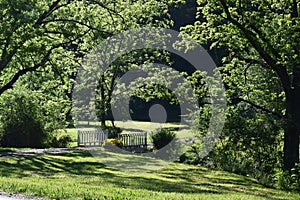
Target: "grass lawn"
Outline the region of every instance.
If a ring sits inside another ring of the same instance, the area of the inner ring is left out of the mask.
[[[177,131],[176,130],[177,138],[193,138],[194,134],[188,127],[184,126],[180,126],[178,123],[162,123],[164,124],[151,122],[135,121],[128,121],[124,122],[120,121],[116,121],[115,124],[119,127],[123,129],[123,133],[129,132],[133,129],[139,129],[148,132],[148,136],[149,136],[148,140],[151,141],[150,133],[156,129],[159,128],[167,128],[171,127],[175,128],[179,128],[181,127],[181,130]],[[58,135],[70,135],[73,141],[70,145],[70,147],[74,147],[77,146],[77,129],[75,128],[69,128],[65,130],[61,130]],[[92,125],[96,125],[95,123],[91,123]],[[110,124],[109,120],[107,124]]]
[[[209,199],[213,200],[218,199],[243,199],[248,200],[255,199],[277,199],[279,200],[300,199],[300,195],[263,187],[250,178],[245,177],[221,171],[213,171],[202,167],[179,164],[172,164],[159,170],[152,172],[132,172],[120,171],[104,165],[86,151],[75,151],[77,152],[52,155],[46,155],[26,157],[0,157],[0,191],[23,193],[29,195],[53,199],[140,199],[189,199]]]

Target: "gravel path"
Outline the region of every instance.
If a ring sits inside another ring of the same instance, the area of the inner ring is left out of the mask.
[[[23,195],[17,194],[10,194],[2,192],[0,192],[0,200],[45,200],[45,199],[33,197],[27,197]]]

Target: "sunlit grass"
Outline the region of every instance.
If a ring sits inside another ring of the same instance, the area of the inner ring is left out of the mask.
[[[209,170],[202,167],[179,164],[172,164],[164,168],[150,172],[129,172],[117,170],[105,165],[85,151],[78,151],[71,153],[67,153],[56,155],[45,155],[34,157],[5,157],[0,158],[0,190],[8,192],[15,192],[52,199],[176,199],[213,199],[248,199],[252,200],[261,199],[276,199],[281,200],[296,199],[300,199],[300,195],[263,187],[250,178],[220,171]]]
[[[124,121],[126,122],[121,121],[117,121],[116,120],[115,125],[123,129],[123,133],[129,133],[135,130],[136,129],[140,130],[145,131],[148,133],[148,141],[151,141],[151,133],[157,129],[162,128],[179,128],[179,129],[176,133],[177,138],[193,138],[195,135],[191,129],[185,125],[181,125],[178,123],[157,123],[153,122],[135,121]],[[75,128],[67,128],[69,129],[57,131],[59,135],[70,135],[73,142],[69,146],[73,147],[77,146],[77,129]],[[92,126],[99,125],[99,123],[92,123],[91,121],[90,125]],[[84,122],[85,125],[88,122]],[[110,122],[107,123],[110,124]]]

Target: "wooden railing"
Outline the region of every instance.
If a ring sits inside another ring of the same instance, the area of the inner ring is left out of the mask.
[[[78,146],[102,146],[104,140],[108,139],[108,130],[104,130],[99,129],[95,130],[78,130]],[[122,133],[118,135],[119,139],[122,140],[124,148],[128,148],[132,149],[137,148],[141,148],[146,149],[147,147],[147,132],[132,132],[130,133]]]
[[[98,130],[78,130],[78,146],[101,146],[104,140],[105,140],[108,138],[108,134],[107,130],[103,131],[100,129],[96,129]]]
[[[133,133],[123,133],[119,134],[119,140],[120,138],[123,142],[124,148],[142,148],[146,149],[147,147],[147,132],[135,132]]]

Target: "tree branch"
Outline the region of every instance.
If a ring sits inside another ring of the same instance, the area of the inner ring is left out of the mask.
[[[272,111],[262,106],[256,104],[248,100],[246,100],[242,98],[236,97],[238,98],[231,98],[231,101],[235,103],[233,104],[237,104],[241,102],[244,102],[262,111],[273,115],[281,119],[285,117],[281,114],[277,112]]]
[[[251,64],[256,64],[266,69],[272,69],[268,64],[263,61],[265,60],[255,59],[247,58],[236,55],[237,58],[241,60],[244,60],[246,63]]]
[[[17,52],[20,46],[21,46],[29,39],[27,38],[23,38],[13,49],[11,52],[5,54],[8,54],[6,55],[2,55],[0,62],[0,71],[7,67],[8,64]],[[48,11],[45,11],[39,18],[36,22],[33,27],[36,28],[38,27],[43,20],[47,17],[55,10],[63,5],[57,7],[57,6],[61,0],[57,0],[49,7]],[[9,45],[10,43],[6,44]],[[65,3],[64,5],[66,5]]]
[[[49,20],[41,22],[41,24],[44,24],[52,22],[68,22],[78,24],[86,27],[92,30],[95,30],[100,32],[106,34],[106,36],[112,36],[113,34],[109,32],[101,30],[92,26],[77,20],[69,19],[52,19],[54,20]]]
[[[48,58],[52,52],[55,48],[53,46],[45,55],[40,63],[37,64],[32,67],[26,68],[23,69],[18,71],[9,82],[4,85],[4,86],[0,88],[0,95],[6,91],[7,90],[13,87],[13,84],[22,76],[29,72],[32,72],[36,70],[41,66],[45,64],[47,62]]]
[[[26,41],[26,39],[21,40],[20,42],[16,44],[16,48],[15,46],[11,51],[7,51],[8,48],[11,43],[11,38],[13,34],[13,31],[7,38],[5,45],[3,49],[3,52],[1,56],[0,65],[0,71],[1,71],[5,68],[6,68],[8,64],[12,59],[17,52],[18,51],[18,47],[23,45]]]
[[[288,93],[290,90],[291,83],[288,75],[286,69],[282,66],[278,66],[276,60],[273,59],[272,56],[267,53],[260,45],[255,39],[255,35],[250,31],[244,27],[244,26],[234,19],[232,17],[229,11],[229,9],[225,1],[224,0],[220,0],[221,3],[227,17],[226,19],[233,24],[242,31],[246,38],[250,43],[253,47],[265,61],[277,74],[281,80],[281,82],[285,92]]]
[[[123,23],[125,23],[125,20],[122,15],[118,13],[114,10],[109,8],[101,2],[96,1],[94,0],[89,1],[93,4],[99,5],[101,7],[105,9],[109,12],[110,16],[112,19],[113,22],[114,20],[114,19],[112,15],[112,13],[116,14],[117,15],[121,18]]]
[[[75,41],[82,36],[86,35],[89,31],[87,31],[80,36],[66,42],[60,43],[52,46],[43,57],[43,58],[39,63],[34,65],[34,66],[26,68],[23,69],[18,71],[12,78],[12,79],[3,86],[0,89],[0,95],[7,90],[12,88],[14,83],[22,76],[29,72],[31,72],[35,71],[40,67],[44,65],[49,59],[49,57],[54,49],[56,49],[62,47]]]
[[[55,1],[54,1],[47,11],[44,12],[38,19],[34,25],[35,29],[36,28],[41,25],[44,19],[46,18],[57,9],[63,6],[64,5],[62,5],[58,7],[57,6],[60,2],[62,0],[57,0]],[[66,5],[68,4],[63,4]]]
[[[232,17],[229,11],[229,9],[225,1],[224,0],[220,0],[221,3],[227,16],[227,18],[226,19],[240,29],[246,37],[251,44],[258,52],[263,59],[272,67],[276,66],[276,61],[266,52],[261,48],[257,41],[255,41],[253,33],[244,27],[244,26],[234,19]]]

